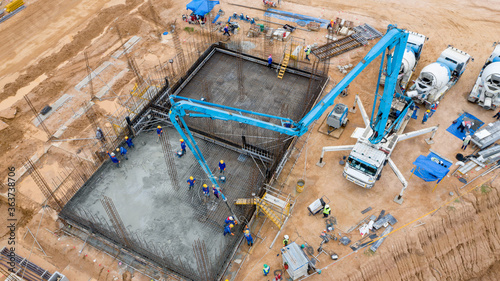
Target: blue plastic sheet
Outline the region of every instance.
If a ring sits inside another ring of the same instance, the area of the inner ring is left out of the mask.
[[[458,127],[461,123],[465,117],[474,120],[474,124],[471,129],[471,135],[485,123],[481,121],[481,120],[474,116],[468,113],[464,113],[456,120],[455,124],[453,124],[447,128],[448,133],[449,132],[461,140],[465,137],[465,133],[466,131],[465,129],[463,133],[458,130]]]
[[[433,153],[431,153],[426,157],[421,155],[417,158],[413,164],[416,167],[412,169],[412,173],[413,173],[418,177],[422,179],[427,182],[437,181],[438,184],[447,174],[452,163],[449,162]],[[436,158],[440,163],[440,164],[436,163]]]
[[[271,17],[297,23],[300,21],[305,22],[306,24],[310,22],[315,22],[320,23],[320,26],[326,28],[330,21],[325,19],[322,19],[304,15],[293,13],[275,9],[268,9],[268,11],[272,11],[273,13],[266,12],[265,15]]]
[[[186,9],[193,10],[194,14],[198,15],[203,16],[210,12],[217,4],[220,4],[219,1],[198,0],[194,0],[192,1],[186,5]]]

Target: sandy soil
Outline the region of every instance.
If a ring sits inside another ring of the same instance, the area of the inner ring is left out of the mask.
[[[10,126],[0,134],[0,178],[4,179],[7,166],[21,167],[26,158],[49,151],[40,162],[40,170],[48,180],[59,174],[72,153],[82,158],[88,158],[89,152],[84,149],[90,143],[83,141],[58,143],[59,153],[50,153],[52,144],[43,131],[32,124],[33,115],[23,98],[26,93],[38,110],[54,102],[64,94],[72,95],[72,99],[48,119],[46,125],[53,133],[85,103],[91,99],[88,85],[79,92],[73,87],[87,75],[83,51],[88,53],[90,66],[94,69],[108,60],[114,64],[102,74],[102,80],[108,81],[127,67],[126,58],[111,59],[110,54],[117,50],[121,44],[116,32],[117,25],[125,41],[134,35],[143,37],[132,53],[142,73],[146,73],[160,61],[165,62],[175,54],[172,41],[159,42],[154,31],[166,29],[167,23],[175,19],[179,22],[187,1],[151,1],[160,24],[156,26],[148,4],[142,0],[78,1],[30,1],[25,10],[0,25],[0,66],[0,110],[11,107],[18,108],[15,119],[1,119]],[[435,144],[430,146],[423,141],[424,137],[413,139],[400,144],[392,158],[408,180],[413,159],[432,148],[452,160],[459,150],[461,141],[444,131],[451,121],[466,110],[486,122],[492,121],[491,114],[468,102],[465,98],[473,84],[484,61],[491,53],[493,41],[498,40],[499,10],[494,0],[395,1],[363,0],[350,3],[344,1],[294,0],[283,2],[280,9],[327,19],[339,16],[359,24],[366,22],[383,32],[390,23],[420,33],[430,38],[426,44],[417,71],[436,59],[444,48],[450,44],[471,54],[476,60],[470,64],[462,78],[446,96],[435,114],[425,126],[440,125]],[[392,200],[402,187],[395,176],[388,168],[373,190],[364,190],[345,181],[337,162],[345,153],[330,153],[325,156],[326,167],[322,168],[315,166],[323,146],[355,143],[349,136],[355,127],[363,124],[359,114],[350,115],[350,122],[340,141],[317,132],[318,124],[314,127],[305,152],[301,156],[290,177],[279,179],[286,191],[298,197],[294,211],[283,232],[300,244],[307,243],[316,248],[319,243],[318,236],[325,226],[321,218],[308,216],[306,208],[314,199],[325,195],[329,198],[340,229],[346,230],[364,217],[359,212],[371,205],[375,213],[383,209],[394,215],[399,221],[397,226],[401,226],[454,199],[447,194],[461,185],[454,177],[446,178],[433,193],[430,185],[413,176],[405,196],[405,203],[401,206],[393,204]],[[71,280],[112,280],[131,278],[115,260],[92,248],[87,248],[82,254],[77,255],[84,242],[65,236],[58,237],[44,229],[54,232],[59,228],[54,215],[45,217],[38,238],[50,257],[46,257],[38,251],[32,256],[36,263],[52,271],[56,269],[71,274]],[[329,244],[327,248],[346,258],[332,267],[324,254],[320,257],[323,274],[311,276],[311,280],[346,279],[337,272],[352,272],[390,252],[396,242],[411,236],[412,228],[406,228],[390,236],[373,257],[360,252],[347,256],[352,250],[335,244]],[[261,264],[268,263],[273,270],[280,267],[281,257],[277,257],[281,237],[271,250],[269,246],[278,231],[272,223],[266,222],[260,234],[266,240],[257,244],[245,261],[235,280],[261,280]],[[34,232],[41,217],[39,205],[44,197],[27,176],[19,187],[20,205],[37,215],[26,215],[27,225]],[[378,68],[374,63],[351,84],[349,96],[338,100],[352,106],[355,93],[359,93],[366,109],[371,110],[372,94]],[[134,85],[134,75],[129,71],[115,84],[102,102],[96,101],[101,127],[106,128],[106,116],[116,111],[118,107],[115,97],[132,89]],[[60,138],[89,138],[93,136],[92,127],[84,115],[70,125]],[[345,54],[332,60],[331,77],[338,82],[344,76],[334,69],[337,64],[357,63],[373,44]],[[262,18],[262,12],[228,5],[229,1],[221,1],[227,16],[235,12]],[[326,42],[324,29],[318,33],[296,32],[297,37],[305,38],[308,44]],[[200,41],[200,34],[182,31],[180,38],[185,49],[192,48],[192,42]],[[304,176],[306,180],[306,190],[300,194],[295,193],[295,182]],[[21,239],[20,254],[27,256],[33,240]],[[484,280],[498,272],[498,264],[489,258],[490,266]],[[243,0],[239,4],[263,8],[260,1]],[[370,280],[370,274],[348,275],[351,280]],[[420,122],[410,122],[407,131],[423,128]],[[426,248],[426,255],[436,256],[440,254],[436,249]],[[437,216],[422,220],[429,224],[442,218]],[[96,80],[94,87],[98,91],[105,84]],[[273,54],[279,55],[280,45],[273,47]],[[434,273],[432,278],[444,279],[443,275]],[[474,276],[463,274],[457,279],[466,279]],[[27,230],[21,227],[18,236],[23,236]],[[291,167],[290,162],[282,175],[286,175]],[[137,273],[133,280],[144,280]],[[243,23],[243,30],[248,29],[248,23]],[[465,213],[474,211],[465,207]],[[181,29],[188,25],[180,22]],[[241,250],[244,255],[246,249],[244,245]],[[480,278],[481,273],[477,272],[475,277]],[[452,242],[450,248],[458,246]]]

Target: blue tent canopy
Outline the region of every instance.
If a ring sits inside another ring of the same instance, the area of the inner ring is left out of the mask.
[[[208,13],[218,4],[220,4],[219,1],[199,0],[194,0],[192,1],[186,5],[186,9],[193,10],[194,14],[198,15],[203,16]]]
[[[417,158],[413,164],[416,166],[412,171],[415,175],[427,182],[437,181],[438,184],[446,175],[449,171],[449,166],[451,166],[451,163],[439,157],[432,153],[426,157],[421,155]],[[435,162],[436,159],[440,160],[441,164]]]

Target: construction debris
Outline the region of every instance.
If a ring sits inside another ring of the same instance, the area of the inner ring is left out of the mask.
[[[388,226],[381,235],[382,238],[381,238],[373,243],[373,244],[370,248],[371,251],[375,252],[382,243],[387,237],[386,235],[390,233],[393,229],[393,227],[392,226]]]

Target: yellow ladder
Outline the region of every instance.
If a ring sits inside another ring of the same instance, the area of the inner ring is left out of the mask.
[[[255,199],[253,198],[248,198],[250,199],[244,198],[242,199],[237,199],[235,203],[235,205],[255,205],[256,203],[255,204]]]
[[[281,227],[283,224],[283,222],[281,220],[275,213],[262,199],[258,198],[257,200],[256,198],[257,210],[257,215],[260,208],[264,213],[265,213],[267,217],[281,229]]]
[[[287,66],[289,62],[290,56],[288,53],[285,53],[285,55],[279,71],[278,76],[279,79],[282,79],[285,73]]]

